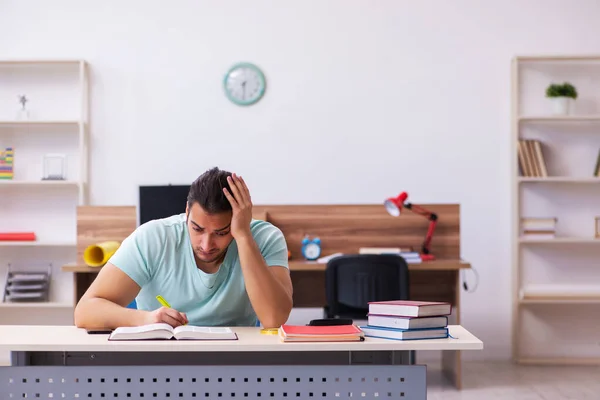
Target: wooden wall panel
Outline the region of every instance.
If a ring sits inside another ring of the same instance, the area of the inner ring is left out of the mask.
[[[357,253],[360,247],[412,247],[419,252],[430,222],[427,219],[406,209],[400,217],[391,217],[382,205],[290,205],[254,206],[254,213],[267,213],[268,221],[280,228],[284,234],[294,259],[301,259],[301,240],[306,235],[321,237],[323,255],[338,253]],[[460,259],[460,207],[456,204],[424,204],[420,205],[438,214],[438,221],[431,245],[431,252],[439,259]]]
[[[137,225],[136,206],[78,206],[77,211],[77,265],[84,265],[83,254],[86,248],[92,244],[105,241],[122,241],[136,229]]]

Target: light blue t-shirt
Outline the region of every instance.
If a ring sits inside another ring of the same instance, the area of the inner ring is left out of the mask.
[[[186,314],[191,325],[211,326],[255,326],[258,321],[246,291],[244,279],[239,260],[237,244],[234,239],[228,246],[224,260],[218,271],[213,274],[208,274],[197,268],[191,246],[185,213],[166,218],[150,221],[138,227],[121,245],[109,261],[123,271],[142,288],[136,299],[138,309],[147,310],[154,310],[161,307],[155,296],[160,295],[175,309]],[[288,268],[287,245],[282,232],[275,226],[265,221],[251,220],[251,232],[268,266],[282,266]]]

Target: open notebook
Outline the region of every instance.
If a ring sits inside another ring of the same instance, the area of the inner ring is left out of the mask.
[[[162,339],[167,340],[171,339],[178,340],[237,340],[237,334],[228,327],[209,327],[188,325],[184,325],[174,328],[164,322],[134,327],[120,327],[115,329],[110,335],[108,340],[155,340]]]

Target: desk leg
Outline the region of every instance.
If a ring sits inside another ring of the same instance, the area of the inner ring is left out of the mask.
[[[462,371],[461,352],[456,350],[450,351],[442,351],[442,369],[445,376],[455,385],[456,389],[461,390],[462,388]],[[453,285],[455,288],[453,297],[454,311],[454,320],[450,323],[460,325],[460,272],[455,270],[454,277],[454,281]]]

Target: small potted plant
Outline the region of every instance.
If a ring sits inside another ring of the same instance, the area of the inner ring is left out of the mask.
[[[565,82],[561,84],[551,83],[546,90],[546,95],[553,103],[553,113],[559,115],[567,115],[571,113],[572,109],[572,102],[577,99],[578,95],[576,88],[571,83]]]

